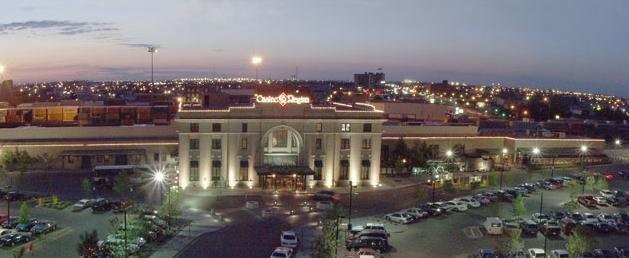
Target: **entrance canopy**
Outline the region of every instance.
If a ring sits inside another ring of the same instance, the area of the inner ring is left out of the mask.
[[[258,175],[270,175],[274,174],[279,176],[280,175],[294,175],[292,174],[301,175],[314,175],[314,171],[306,166],[280,166],[264,165],[262,166],[256,166],[255,168]]]

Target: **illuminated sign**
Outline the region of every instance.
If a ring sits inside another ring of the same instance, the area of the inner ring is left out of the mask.
[[[291,94],[285,94],[283,91],[280,95],[276,96],[267,96],[257,95],[256,98],[256,102],[259,103],[278,103],[282,106],[285,106],[287,104],[301,104],[310,103],[310,99],[307,97],[299,96],[295,96]]]

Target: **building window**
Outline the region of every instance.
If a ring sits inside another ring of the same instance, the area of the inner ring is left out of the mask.
[[[211,146],[213,150],[220,150],[221,148],[221,139],[212,139]]]
[[[372,132],[372,124],[366,123],[367,124],[363,124],[363,132]]]
[[[340,169],[339,180],[348,180],[349,176],[349,161],[347,160],[341,160],[340,163]]]
[[[317,150],[321,150],[322,148],[322,139],[320,138],[316,138],[315,141],[315,149]]]
[[[361,165],[360,179],[363,180],[369,180],[370,174],[370,161],[368,160],[362,160]]]
[[[248,181],[248,170],[249,164],[247,160],[241,160],[240,162],[239,179],[241,181]]]
[[[198,150],[199,148],[199,139],[190,139],[189,141],[190,149],[193,150]]]
[[[350,139],[344,138],[342,138],[341,141],[341,150],[345,150],[350,149]]]
[[[246,150],[248,147],[248,143],[247,138],[241,138],[241,149]]]
[[[316,132],[322,132],[323,126],[323,124],[321,123],[316,123]]]
[[[246,123],[242,123],[241,131],[244,132],[248,132],[248,124]]]
[[[195,160],[191,160],[193,161],[190,161],[190,168],[189,181],[195,182],[193,181],[199,181],[199,162]]]
[[[315,160],[314,163],[314,180],[322,180],[322,173],[323,161],[321,160]]]
[[[199,124],[197,123],[191,123],[190,126],[190,132],[199,132]]]
[[[220,160],[215,160],[213,161],[212,162],[211,175],[212,181],[220,181],[221,179],[221,165],[222,165]]]
[[[160,161],[159,157],[159,153],[154,153],[153,158],[154,162],[158,162]]]
[[[221,124],[219,123],[213,123],[212,126],[212,132],[220,132],[221,130]]]
[[[349,123],[342,123],[341,126],[341,131],[344,132],[351,132],[351,127]]]
[[[362,149],[371,149],[371,139],[367,138],[368,139],[363,139],[362,142]]]

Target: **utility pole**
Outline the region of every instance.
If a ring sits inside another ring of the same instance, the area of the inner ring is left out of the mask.
[[[156,47],[152,46],[149,46],[148,49],[149,54],[150,52],[151,58],[151,85],[153,88],[154,84],[154,54],[157,50]]]

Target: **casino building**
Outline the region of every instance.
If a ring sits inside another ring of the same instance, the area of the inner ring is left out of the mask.
[[[299,96],[298,93],[273,92],[268,95],[261,93],[255,95],[253,103],[240,106],[234,105],[219,107],[201,107],[183,106],[176,121],[179,126],[179,170],[180,186],[184,188],[233,187],[243,186],[267,189],[284,189],[297,190],[318,186],[365,185],[375,185],[379,184],[383,112],[368,104],[358,103],[351,105],[335,103],[325,106],[313,105],[308,96]]]

